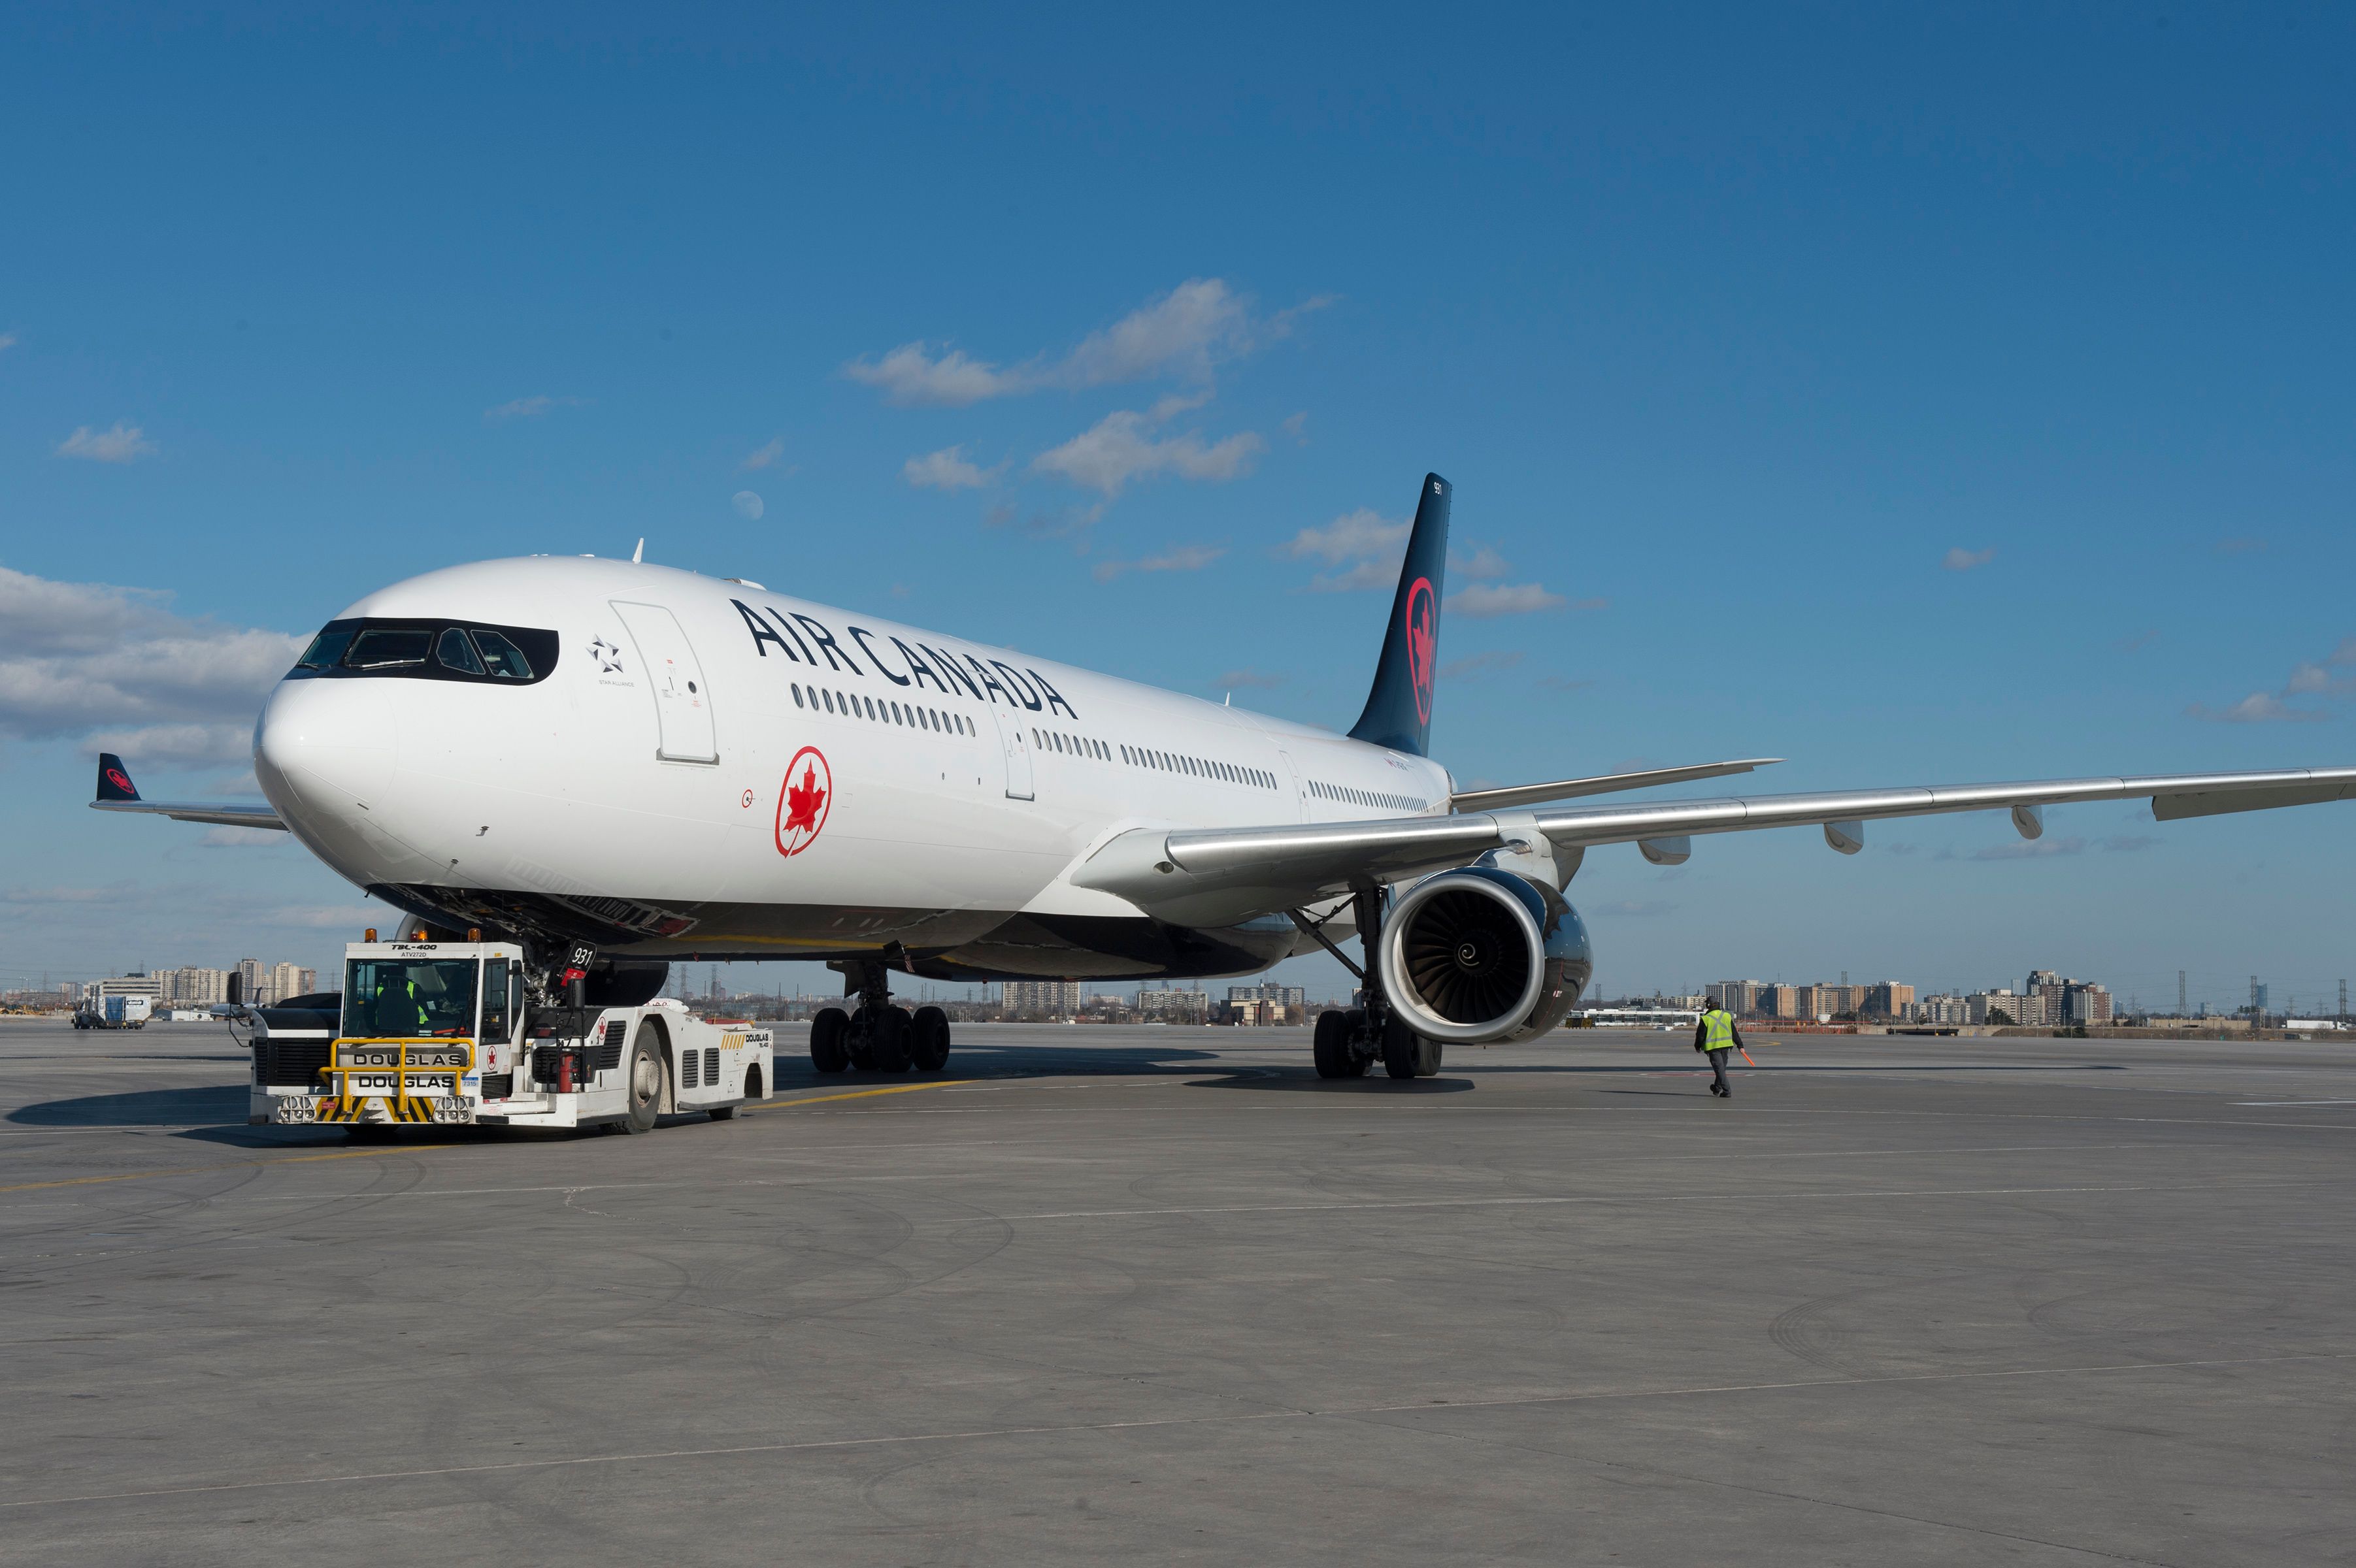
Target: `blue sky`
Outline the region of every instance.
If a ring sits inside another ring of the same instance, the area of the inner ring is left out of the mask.
[[[299,851],[83,811],[95,736],[124,737],[149,794],[246,788],[236,737],[284,646],[369,588],[448,561],[536,550],[627,553],[773,584],[1293,716],[1346,726],[1370,672],[1383,593],[1315,589],[1370,575],[1426,467],[1456,482],[1460,602],[1444,619],[1435,749],[1468,782],[1776,753],[1768,789],[2351,762],[2351,121],[2341,76],[2356,25],[2341,8],[2081,7],[1497,8],[1439,20],[1428,8],[744,12],[711,8],[13,8],[0,26],[0,976],[335,953],[362,907]],[[2034,965],[2233,1003],[2254,971],[2294,996],[2347,973],[2356,812],[2334,806],[2168,826],[2096,805],[2059,811],[2034,856],[1995,817],[1888,827],[1854,859],[1804,832],[1709,840],[1676,872],[1599,851],[1571,890],[1595,929],[1606,990],[1740,976],[2015,983]]]

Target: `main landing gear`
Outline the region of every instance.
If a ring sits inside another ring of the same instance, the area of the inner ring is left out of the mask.
[[[1363,1078],[1377,1061],[1391,1079],[1435,1076],[1442,1064],[1442,1042],[1416,1034],[1390,1007],[1382,990],[1376,956],[1387,901],[1380,890],[1364,890],[1355,896],[1355,913],[1366,963],[1363,968],[1349,960],[1299,913],[1295,921],[1360,977],[1361,985],[1353,1008],[1326,1010],[1318,1016],[1313,1035],[1312,1058],[1320,1078]]]
[[[887,971],[882,963],[867,962],[846,973],[857,976],[859,1002],[854,1011],[828,1007],[814,1017],[809,1036],[809,1056],[816,1071],[832,1074],[851,1068],[893,1073],[908,1072],[935,1072],[944,1069],[951,1049],[949,1024],[944,1009],[928,1006],[912,1011],[894,1004],[889,994]]]

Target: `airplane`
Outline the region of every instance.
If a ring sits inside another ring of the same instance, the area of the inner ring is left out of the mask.
[[[437,933],[483,928],[525,947],[543,1000],[584,971],[594,1001],[627,1006],[659,993],[669,961],[818,960],[842,973],[847,1001],[813,1020],[811,1058],[819,1070],[938,1068],[948,1053],[946,1021],[916,1026],[890,995],[893,974],[945,981],[1236,976],[1323,949],[1357,976],[1355,1005],[1320,1016],[1312,1058],[1323,1077],[1429,1076],[1449,1045],[1531,1039],[1560,1023],[1593,973],[1592,944],[1567,893],[1589,848],[1633,842],[1653,864],[1684,862],[1696,835],[1815,826],[1836,852],[1857,854],[1869,820],[1997,809],[2034,839],[2049,805],[2147,796],[2159,821],[2356,797],[2356,768],[2130,776],[1628,803],[1591,797],[1750,772],[1780,759],[1751,758],[1487,789],[1463,789],[1429,750],[1452,485],[1426,475],[1365,709],[1346,736],[771,591],[758,582],[594,557],[531,556],[439,569],[367,594],[324,627],[267,699],[254,731],[253,764],[268,806],[145,801],[117,756],[101,758],[96,809],[287,831],[337,873]]]

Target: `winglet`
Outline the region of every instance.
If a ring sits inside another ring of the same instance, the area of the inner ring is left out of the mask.
[[[99,801],[137,802],[141,798],[120,757],[112,753],[102,752],[98,762],[96,797]]]

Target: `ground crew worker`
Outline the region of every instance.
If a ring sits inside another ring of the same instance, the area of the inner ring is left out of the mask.
[[[412,1037],[422,1033],[424,1027],[423,1011],[417,999],[414,982],[405,976],[398,979],[380,979],[372,1010],[375,1029],[380,1038]]]
[[[1731,1093],[1725,1071],[1727,1060],[1730,1051],[1743,1045],[1733,1016],[1720,1007],[1706,1006],[1699,1018],[1694,1045],[1696,1051],[1706,1051],[1715,1075],[1710,1093],[1719,1097],[1731,1098]]]

